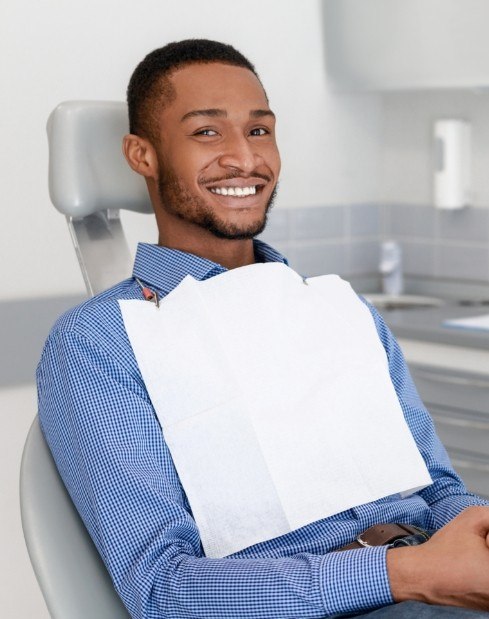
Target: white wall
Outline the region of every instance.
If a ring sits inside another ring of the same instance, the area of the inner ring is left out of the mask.
[[[469,120],[472,126],[472,172],[473,202],[475,206],[489,208],[489,113],[489,94],[466,91],[434,91],[383,95],[383,128],[381,138],[381,155],[379,195],[381,200],[389,202],[428,205],[432,204],[433,172],[433,144],[432,133],[435,120],[441,118],[455,118]]]
[[[1,279],[0,300],[83,292],[83,285],[63,218],[50,205],[47,189],[47,151],[45,124],[49,113],[59,101],[70,99],[123,99],[128,79],[134,67],[147,52],[172,40],[189,37],[208,37],[232,43],[255,62],[279,119],[278,130],[283,159],[283,171],[278,206],[312,205],[370,200],[375,198],[377,174],[380,101],[376,95],[334,96],[328,95],[324,66],[320,0],[249,0],[246,4],[224,0],[139,0],[87,0],[83,2],[2,0],[0,11],[1,34],[0,41],[2,95],[0,105],[2,147],[0,151],[2,209],[0,213],[0,259]],[[153,240],[152,226],[135,223],[138,236],[146,234]]]

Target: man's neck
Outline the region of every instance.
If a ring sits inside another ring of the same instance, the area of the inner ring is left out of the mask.
[[[213,236],[207,239],[199,239],[199,243],[195,243],[192,239],[178,239],[166,238],[164,234],[160,234],[158,242],[159,245],[193,254],[217,263],[228,269],[233,269],[255,263],[254,245],[252,239],[238,240],[218,239]]]

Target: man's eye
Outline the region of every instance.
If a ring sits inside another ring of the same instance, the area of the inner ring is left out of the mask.
[[[257,128],[255,128],[251,130],[250,134],[253,136],[262,136],[267,135],[271,132],[268,129],[261,127]]]
[[[194,133],[194,135],[212,136],[216,136],[217,134],[218,133],[214,130],[210,129],[203,129]]]

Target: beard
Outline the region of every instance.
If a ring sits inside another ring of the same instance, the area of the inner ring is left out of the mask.
[[[173,215],[187,222],[192,223],[208,231],[219,239],[238,240],[251,239],[260,234],[266,227],[268,214],[277,195],[277,186],[275,186],[267,203],[264,213],[251,222],[244,224],[232,223],[220,218],[203,198],[190,192],[179,180],[171,170],[161,173],[158,180],[158,191],[162,207]],[[219,180],[228,180],[237,176],[230,175]],[[160,170],[166,169],[160,163]],[[264,175],[255,175],[261,177]]]

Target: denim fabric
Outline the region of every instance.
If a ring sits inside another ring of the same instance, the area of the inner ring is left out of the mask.
[[[341,617],[359,617],[371,619],[390,619],[391,617],[395,619],[435,619],[439,618],[454,619],[489,619],[489,613],[487,612],[447,606],[431,605],[420,602],[410,601],[400,603],[387,606],[380,609],[362,614],[348,615]],[[340,614],[334,617],[340,617]]]

